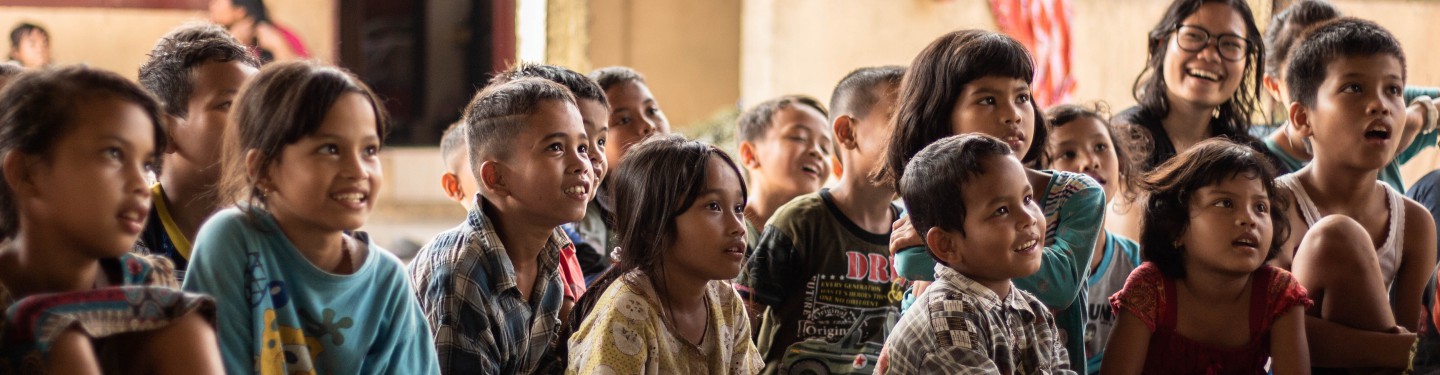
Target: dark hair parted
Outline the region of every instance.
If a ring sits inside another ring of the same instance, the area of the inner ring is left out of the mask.
[[[1264,73],[1270,76],[1280,78],[1290,51],[1294,45],[1308,28],[1321,22],[1341,17],[1341,12],[1328,2],[1321,0],[1302,0],[1296,2],[1274,16],[1268,25],[1264,35],[1264,42],[1266,55]]]
[[[226,130],[225,168],[220,187],[220,201],[230,203],[248,203],[250,207],[264,208],[267,200],[260,190],[258,178],[253,178],[247,174],[246,154],[253,149],[259,153],[257,173],[263,177],[278,160],[284,147],[293,144],[317,131],[336,102],[345,94],[357,94],[369,101],[376,120],[376,132],[383,145],[389,126],[388,118],[379,98],[359,79],[344,69],[308,61],[275,62],[267,65],[241,90],[231,112],[232,127]]]
[[[886,95],[890,94],[879,90],[885,85],[893,86],[897,91],[906,69],[897,65],[866,67],[854,70],[847,74],[837,85],[833,91],[829,105],[831,123],[837,117],[842,115],[860,118],[866,117],[874,106]]]
[[[894,128],[885,158],[885,166],[876,170],[875,180],[889,183],[896,188],[911,157],[935,140],[955,134],[951,118],[957,101],[968,83],[989,76],[1014,78],[1029,84],[1033,82],[1034,70],[1033,60],[1026,48],[1014,39],[999,33],[981,30],[958,30],[939,37],[917,55],[905,73],[902,81],[893,119]],[[1033,99],[1030,103],[1034,113],[1033,140],[1022,161],[1026,163],[1040,159],[1047,142],[1043,114]]]
[[[815,98],[804,95],[786,95],[761,102],[741,115],[737,122],[737,138],[742,141],[756,142],[762,139],[774,125],[773,120],[775,115],[782,110],[795,106],[804,106],[818,111],[822,118],[828,118],[828,112]],[[829,126],[823,128],[828,132]]]
[[[139,106],[150,120],[154,137],[153,159],[157,164],[167,144],[158,102],[142,88],[118,74],[81,65],[58,68],[39,70],[20,75],[0,91],[0,159],[14,151],[47,159],[57,142],[75,127],[75,117],[80,108],[93,101],[106,98],[113,98]],[[12,238],[19,229],[19,213],[13,190],[8,184],[0,183],[0,238]]]
[[[679,241],[675,220],[692,206],[705,187],[710,159],[719,158],[736,177],[741,176],[739,167],[729,155],[714,146],[697,141],[688,141],[680,135],[658,135],[649,138],[631,149],[611,178],[610,187],[614,200],[615,227],[620,251],[618,262],[598,278],[588,289],[598,291],[585,294],[576,304],[569,321],[570,328],[577,328],[588,314],[604,290],[621,276],[633,270],[639,270],[648,276],[661,296],[667,295],[663,272],[663,264],[669,250],[678,245]],[[741,179],[740,186],[741,197],[749,197],[745,184]]]
[[[1097,102],[1090,106],[1086,106],[1075,104],[1062,104],[1048,108],[1045,112],[1046,124],[1049,131],[1063,127],[1074,121],[1087,118],[1094,119],[1100,122],[1107,133],[1108,138],[1117,157],[1117,169],[1120,175],[1117,182],[1121,185],[1126,197],[1132,199],[1136,197],[1138,193],[1135,188],[1137,179],[1137,166],[1146,160],[1135,157],[1144,155],[1131,155],[1132,151],[1136,149],[1133,137],[1122,137],[1121,134],[1130,130],[1115,126],[1109,119],[1109,108],[1102,102]],[[1045,165],[1050,166],[1056,156],[1047,153]]]
[[[926,233],[932,228],[939,228],[965,235],[964,226],[966,215],[966,208],[962,192],[968,188],[986,189],[986,187],[968,185],[972,178],[988,172],[983,168],[983,161],[993,157],[1013,155],[1012,151],[1007,144],[992,136],[976,133],[969,133],[944,137],[931,143],[914,155],[898,184],[898,192],[906,204],[911,222],[923,241]]]
[[[161,39],[149,54],[149,59],[139,68],[139,82],[160,99],[167,114],[182,118],[188,117],[188,102],[194,90],[195,78],[194,70],[207,62],[237,62],[259,69],[260,62],[227,31],[218,25],[205,23],[196,23],[182,26],[170,32]]]
[[[1406,79],[1406,57],[1399,43],[1391,33],[1374,22],[1351,17],[1344,17],[1314,26],[1294,49],[1289,58],[1289,63],[1284,77],[1292,99],[1307,107],[1314,108],[1319,88],[1326,78],[1327,66],[1340,58],[1349,57],[1364,57],[1380,55],[1394,56],[1400,64],[1402,82]]]
[[[487,85],[494,85],[526,77],[535,77],[545,79],[560,84],[569,90],[577,100],[594,100],[608,108],[609,104],[604,93],[599,84],[590,78],[567,68],[551,65],[520,62],[491,78]]]
[[[468,141],[472,173],[477,176],[482,163],[490,158],[503,159],[510,157],[512,145],[516,136],[525,126],[526,119],[538,111],[545,100],[557,100],[575,107],[575,97],[564,87],[547,79],[532,77],[527,77],[487,87],[476,95],[466,108],[464,119]]]
[[[1176,279],[1185,278],[1185,251],[1175,244],[1190,226],[1192,196],[1201,188],[1214,185],[1235,177],[1253,179],[1261,183],[1270,201],[1270,218],[1274,232],[1266,256],[1267,261],[1275,257],[1289,236],[1288,200],[1277,191],[1275,169],[1266,157],[1251,147],[1220,138],[1210,138],[1160,165],[1157,169],[1147,174],[1141,184],[1148,194],[1142,215],[1142,231],[1139,241],[1144,259],[1155,264],[1166,277]]]
[[[1249,41],[1240,85],[1230,99],[1217,108],[1216,118],[1210,122],[1211,134],[1235,137],[1248,134],[1252,113],[1256,113],[1263,76],[1257,72],[1257,65],[1265,61],[1265,50],[1255,45],[1262,39],[1252,12],[1246,0],[1175,0],[1166,11],[1163,17],[1148,34],[1147,45],[1148,56],[1146,66],[1137,77],[1131,90],[1141,111],[1146,117],[1162,119],[1168,116],[1170,108],[1168,89],[1164,76],[1164,59],[1169,50],[1169,40],[1185,18],[1195,13],[1206,3],[1218,3],[1225,4],[1239,13],[1245,25],[1245,39]]]
[[[619,84],[633,82],[645,83],[646,81],[643,75],[631,68],[623,66],[611,66],[598,69],[590,73],[588,77],[593,80],[600,86],[602,90],[608,90]]]

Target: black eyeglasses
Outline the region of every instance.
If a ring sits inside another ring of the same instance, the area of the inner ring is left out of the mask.
[[[1214,37],[1209,31],[1197,26],[1185,25],[1180,25],[1175,30],[1177,44],[1182,50],[1190,52],[1200,52],[1212,44],[1211,40],[1213,39],[1218,53],[1223,59],[1231,61],[1241,61],[1250,48],[1250,43],[1246,38],[1233,34],[1221,34]]]

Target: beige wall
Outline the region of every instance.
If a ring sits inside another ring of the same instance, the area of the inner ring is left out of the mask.
[[[133,79],[157,40],[170,30],[187,22],[207,20],[206,11],[139,9],[32,7],[0,6],[0,26],[8,37],[8,31],[20,21],[36,22],[51,33],[52,55],[55,62],[63,64],[83,63],[117,72]],[[336,42],[336,14],[333,1],[293,0],[271,0],[267,2],[273,19],[290,28],[305,42],[313,56],[325,61],[333,61]],[[8,39],[1,48],[8,52]]]

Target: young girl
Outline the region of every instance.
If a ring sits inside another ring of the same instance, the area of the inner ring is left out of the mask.
[[[930,143],[949,135],[969,133],[987,134],[1005,141],[1022,161],[1029,163],[1039,159],[1046,144],[1046,134],[1039,108],[1030,99],[1030,82],[1033,76],[1033,60],[1025,48],[1012,38],[997,33],[977,30],[961,30],[944,35],[925,48],[911,64],[902,81],[894,122],[895,126],[881,178],[894,183],[898,181],[909,159]],[[1027,169],[1027,177],[1048,221],[1041,269],[1031,276],[1014,280],[1015,286],[1032,293],[1049,308],[1056,310],[1057,325],[1065,331],[1072,367],[1083,372],[1084,354],[1082,333],[1085,325],[1083,284],[1102,223],[1104,192],[1093,180],[1080,174]],[[896,272],[908,280],[933,280],[934,261],[924,249],[903,251],[896,255]],[[912,228],[904,222],[892,235],[891,249],[921,244]]]
[[[611,373],[628,374],[755,374],[764,366],[750,335],[750,326],[741,299],[728,281],[738,276],[745,250],[743,216],[747,193],[736,164],[724,152],[712,146],[674,136],[665,136],[637,145],[613,176],[619,246],[619,263],[595,282],[592,292],[584,295],[571,320],[582,322],[570,338],[569,374]]]
[[[145,177],[165,146],[158,103],[136,85],[116,74],[80,66],[23,74],[0,97],[0,152],[5,183],[0,185],[0,271],[0,305],[6,311],[0,334],[0,373],[115,373],[121,370],[166,374],[223,373],[214,330],[213,300],[175,290],[168,262],[161,257],[153,261],[128,254],[143,226],[150,201]]]
[[[232,113],[234,127],[227,137],[223,196],[238,207],[221,211],[203,225],[196,242],[184,289],[212,294],[219,303],[221,348],[229,374],[278,373],[379,373],[438,374],[438,366],[432,338],[398,259],[357,230],[365,223],[383,181],[378,156],[386,128],[385,115],[370,89],[340,69],[302,61],[270,64],[243,90]]]
[[[1067,104],[1053,107],[1046,111],[1045,122],[1049,127],[1048,131],[1047,164],[1053,170],[1087,174],[1102,186],[1108,201],[1115,202],[1116,197],[1122,195],[1129,197],[1135,193],[1133,163],[1115,130],[1105,118],[1103,105],[1098,104],[1093,108]],[[1095,253],[1089,265],[1091,270],[1086,282],[1086,316],[1089,320],[1084,336],[1087,366],[1091,373],[1098,373],[1105,343],[1115,323],[1115,317],[1107,301],[1108,297],[1121,289],[1128,276],[1141,262],[1139,245],[1130,239],[1116,235],[1107,230],[1096,241]]]
[[[1263,263],[1277,255],[1289,234],[1283,198],[1277,194],[1272,166],[1266,157],[1251,148],[1220,139],[1204,141],[1163,164],[1143,181],[1149,196],[1144,208],[1141,246],[1146,262],[1131,274],[1123,289],[1109,299],[1120,316],[1106,349],[1102,374],[1166,373],[1171,374],[1265,374],[1268,359],[1275,374],[1305,374],[1309,372],[1303,309],[1311,304],[1305,289],[1287,272]]]

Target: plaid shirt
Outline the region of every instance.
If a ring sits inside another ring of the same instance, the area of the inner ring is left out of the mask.
[[[573,246],[562,230],[555,229],[539,255],[537,280],[527,301],[521,298],[512,264],[491,220],[483,215],[483,207],[488,203],[479,198],[466,222],[441,234],[421,249],[408,268],[421,307],[434,332],[441,372],[447,374],[525,374],[558,372],[564,366],[564,358],[553,358],[558,339],[563,289],[558,271],[560,249]]]
[[[1058,330],[1051,314],[1033,295],[1012,286],[1010,294],[1003,300],[992,291],[946,266],[936,265],[936,280],[899,321],[886,342],[883,356],[888,360],[887,374],[945,373],[949,374],[1074,374],[1069,367],[1067,353],[1057,334]]]

